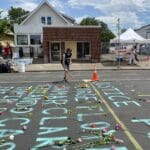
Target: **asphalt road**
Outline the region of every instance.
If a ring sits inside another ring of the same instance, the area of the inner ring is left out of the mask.
[[[150,71],[139,70],[105,71],[97,71],[100,78],[100,81],[89,82],[85,84],[82,80],[85,79],[90,79],[92,75],[92,71],[75,71],[71,72],[75,79],[69,79],[69,82],[66,83],[62,81],[63,76],[63,72],[33,72],[22,73],[0,74],[0,150],[14,150],[12,149],[21,150],[38,150],[36,149],[49,150],[57,149],[66,150],[82,149],[89,150],[149,150],[150,144],[150,112]]]

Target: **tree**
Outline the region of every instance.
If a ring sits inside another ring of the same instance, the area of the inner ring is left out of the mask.
[[[9,11],[8,9],[8,17],[10,21],[11,24],[18,23],[19,24],[28,16],[29,12],[30,11],[27,11],[21,8],[20,7],[16,8],[11,7]]]
[[[80,25],[99,25],[99,21],[93,17],[93,18],[88,17],[83,19],[82,20],[80,23]]]
[[[4,34],[8,33],[8,32],[10,28],[8,20],[6,18],[2,18],[1,15],[2,11],[0,11],[0,40],[4,35]]]
[[[80,23],[80,25],[101,25],[102,30],[101,35],[101,41],[104,42],[109,42],[109,40],[115,37],[115,36],[108,27],[107,24],[94,18],[95,17],[92,18],[88,17],[83,19],[82,20]]]

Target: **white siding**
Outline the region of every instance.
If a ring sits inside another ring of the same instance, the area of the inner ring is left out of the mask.
[[[32,15],[23,25],[14,25],[14,30],[16,34],[26,33],[27,34],[34,34],[32,33],[36,34],[39,33],[37,34],[42,34],[42,29],[44,25],[45,27],[45,25],[41,23],[41,16],[46,17],[50,16],[51,18],[51,22],[53,23],[49,26],[53,25],[51,26],[57,26],[70,25],[72,24],[67,24],[64,19],[60,17],[57,13],[50,9],[50,8],[46,3],[42,5],[39,10]]]
[[[47,4],[46,6],[46,2],[45,4],[41,6],[39,10],[34,14],[33,14],[32,18],[30,18],[26,21],[24,25],[30,25],[32,24],[34,26],[43,26],[43,24],[41,24],[41,17],[43,16],[47,16],[45,17],[51,16],[52,20],[52,25],[57,25],[55,26],[60,25],[65,25],[67,24],[61,17],[56,14],[56,12],[55,12],[51,9],[50,8]]]

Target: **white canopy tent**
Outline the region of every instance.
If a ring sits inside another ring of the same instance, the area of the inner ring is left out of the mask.
[[[129,28],[129,29],[125,31],[125,32],[120,35],[120,37],[117,37],[111,40],[110,39],[110,43],[147,43],[150,41],[146,39],[141,36],[134,31],[133,29]]]

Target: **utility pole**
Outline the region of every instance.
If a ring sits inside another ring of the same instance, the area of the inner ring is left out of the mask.
[[[118,49],[117,47],[118,55],[118,68],[120,68],[120,18],[118,18],[117,21],[117,27],[118,41]]]

